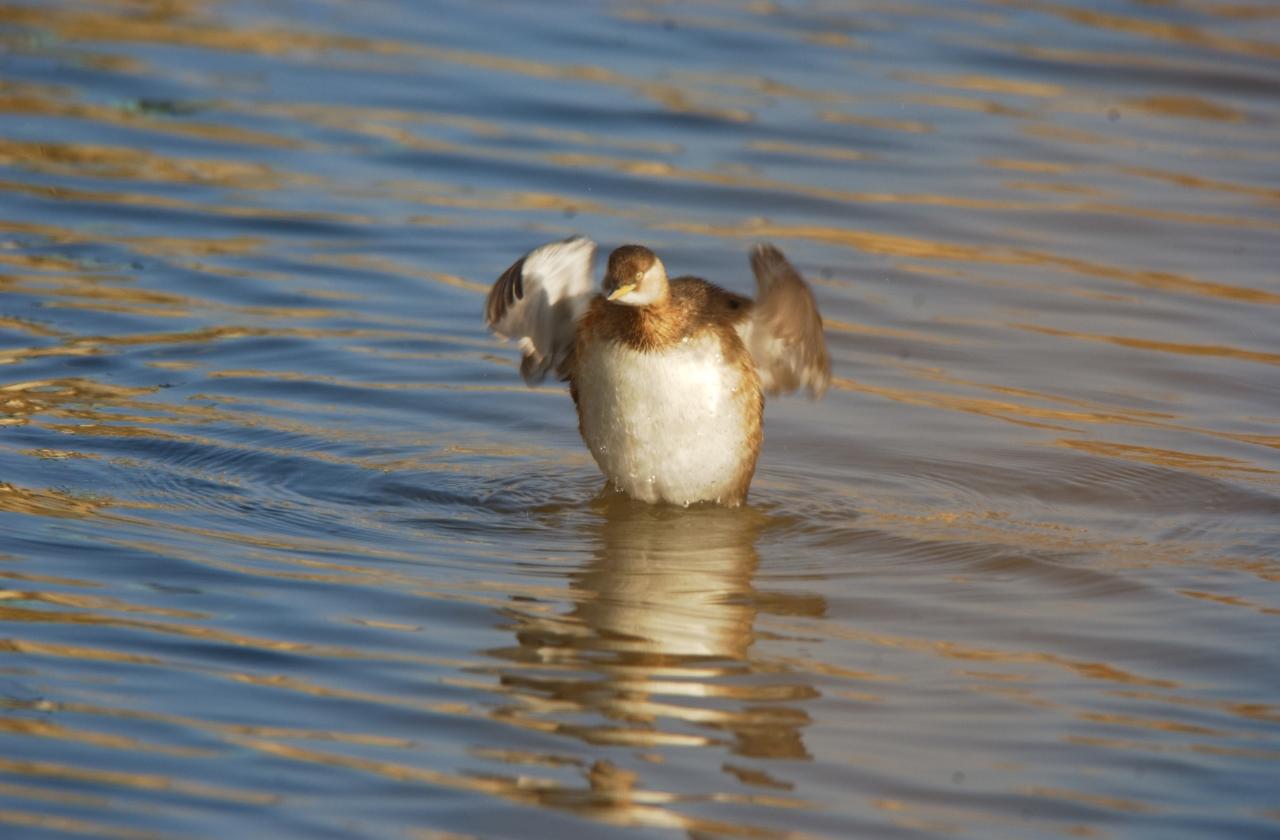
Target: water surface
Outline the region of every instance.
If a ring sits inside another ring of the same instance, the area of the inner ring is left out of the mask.
[[[0,832],[6,836],[201,837],[1262,837],[1280,834],[1280,9],[1263,2],[959,2],[443,3],[305,1],[0,2]],[[512,347],[488,337],[479,318],[486,286],[526,248],[574,233],[653,246],[670,268],[751,292],[746,252],[754,240],[775,241],[812,281],[826,320],[836,379],[825,401],[771,400],[764,449],[748,508],[649,509],[603,493],[563,387],[523,388]]]

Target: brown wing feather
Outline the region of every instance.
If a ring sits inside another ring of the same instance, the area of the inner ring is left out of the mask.
[[[753,249],[750,260],[759,291],[749,319],[741,328],[744,340],[758,368],[764,389],[770,394],[791,392],[803,388],[815,399],[824,393],[830,381],[830,361],[826,348],[821,317],[811,290],[799,273],[775,246],[761,243]]]
[[[486,325],[492,327],[504,318],[509,308],[524,296],[523,271],[526,257],[521,257],[510,266],[498,279],[488,294],[485,311]]]

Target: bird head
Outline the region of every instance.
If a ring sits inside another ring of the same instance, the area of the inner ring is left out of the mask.
[[[665,301],[669,293],[668,280],[664,265],[650,249],[638,245],[624,245],[613,251],[609,258],[604,281],[604,291],[608,301],[618,304],[637,307],[647,306]]]

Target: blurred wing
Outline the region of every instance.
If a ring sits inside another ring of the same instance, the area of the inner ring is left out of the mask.
[[[542,382],[548,371],[558,368],[572,349],[578,321],[594,295],[592,279],[595,243],[583,237],[574,238],[541,246],[515,262],[495,283],[487,298],[485,311],[486,325],[501,337],[518,339],[523,356],[520,373],[528,385]]]
[[[802,388],[807,390],[811,398],[821,397],[830,383],[830,363],[825,344],[822,321],[810,288],[778,249],[768,244],[759,244],[751,252],[751,265],[757,281],[758,295],[749,318],[738,324],[738,330],[756,366],[765,392],[770,395],[793,392]]]

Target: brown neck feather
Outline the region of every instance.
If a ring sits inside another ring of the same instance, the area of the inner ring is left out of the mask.
[[[626,342],[637,349],[652,350],[675,343],[688,333],[688,318],[682,307],[673,304],[669,292],[663,299],[643,307],[611,307],[616,311],[611,313],[616,327]]]

